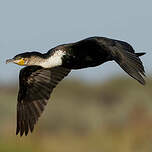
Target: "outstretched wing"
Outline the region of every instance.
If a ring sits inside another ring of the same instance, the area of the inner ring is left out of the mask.
[[[25,133],[26,136],[30,130],[32,132],[37,121],[44,109],[47,103],[51,93],[58,83],[66,76],[67,76],[70,71],[70,69],[66,69],[62,67],[57,67],[49,69],[45,69],[41,67],[37,66],[29,66],[24,68],[20,71],[19,82],[19,91],[18,95],[17,112],[17,123],[16,134],[20,133],[21,136]]]
[[[107,50],[111,56],[113,60],[114,60],[119,64],[122,69],[132,77],[138,81],[140,83],[144,85],[145,84],[145,80],[144,80],[143,76],[145,76],[145,72],[143,64],[139,56],[141,56],[145,54],[145,52],[139,53],[135,53],[134,48],[133,50],[132,46],[125,42],[116,40],[110,40],[108,41],[113,42],[113,45],[111,45],[107,46]]]
[[[145,53],[132,53],[122,50],[121,50],[118,48],[111,48],[112,50],[111,49],[111,53],[113,56],[115,61],[119,64],[122,69],[132,77],[137,80],[137,81],[143,85],[145,84],[145,80],[144,80],[143,76],[145,76],[145,72],[143,64],[138,55],[142,55]]]
[[[139,56],[141,56],[145,54],[144,52],[140,53],[135,53],[135,51],[131,45],[126,42],[112,39],[107,38],[103,37],[93,37],[85,39],[73,44],[73,47],[77,49],[80,53],[85,51],[88,52],[83,55],[86,55],[87,53],[92,57],[94,57],[94,65],[92,64],[93,67],[95,64],[95,66],[105,62],[113,60],[117,62],[123,70],[129,74],[129,75],[135,79],[140,83],[144,85],[145,83],[143,76],[145,76],[144,72],[145,73],[143,64]]]

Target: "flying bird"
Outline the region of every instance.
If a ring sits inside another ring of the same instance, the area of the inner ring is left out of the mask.
[[[79,69],[97,66],[109,61],[114,61],[127,73],[136,80],[143,85],[146,83],[143,77],[145,74],[144,67],[139,57],[145,54],[146,52],[136,53],[131,45],[123,41],[102,37],[91,37],[79,41],[74,43],[64,44],[58,46],[49,50],[48,52],[43,54],[38,52],[27,52],[17,55],[11,59],[6,60],[6,63],[12,62],[22,66],[27,66],[20,70],[19,79],[19,87],[17,109],[17,120],[16,135],[20,133],[20,137],[24,134],[27,135],[29,131],[32,132],[37,121],[40,116],[44,110],[45,106],[47,103],[53,90],[56,86],[63,78],[69,74],[72,69]]]

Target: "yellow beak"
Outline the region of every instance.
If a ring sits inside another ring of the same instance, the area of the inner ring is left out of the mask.
[[[22,58],[18,60],[12,59],[8,59],[6,60],[6,64],[12,62],[16,64],[21,65],[21,66],[25,64],[25,62],[23,58]]]
[[[20,65],[24,65],[24,59],[23,58],[14,62],[17,64]]]

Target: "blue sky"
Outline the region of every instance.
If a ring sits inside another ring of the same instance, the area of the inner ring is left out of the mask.
[[[1,56],[0,63],[0,82],[6,83],[12,81],[17,81],[19,71],[22,67],[12,64],[5,65],[5,60],[25,51],[36,51],[45,52],[49,49],[59,44],[73,42],[91,36],[103,36],[126,41],[130,43],[134,48],[138,52],[146,51],[148,54],[142,57],[147,73],[152,72],[151,67],[151,62],[152,54],[151,56],[152,44],[152,0],[146,0],[142,1],[136,0],[114,0],[116,1],[108,0],[65,0],[61,1],[57,0],[28,0],[24,1],[18,0],[0,0],[0,52]],[[99,80],[101,81],[119,75],[126,75],[117,64],[110,62],[95,68],[90,68],[72,72],[70,76],[90,81]]]

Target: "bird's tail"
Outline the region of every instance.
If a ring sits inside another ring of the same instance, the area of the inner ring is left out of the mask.
[[[147,53],[143,52],[139,52],[141,53],[135,53],[138,57],[141,56],[145,55]]]
[[[140,60],[139,56],[141,56],[145,54],[144,52],[140,53],[133,53],[126,51],[121,51],[121,53],[119,52],[115,53],[115,59],[114,59],[120,66],[120,67],[132,77],[137,80],[137,81],[143,85],[145,84],[145,80],[144,80],[143,76],[145,76],[145,72],[144,67],[141,60]]]

